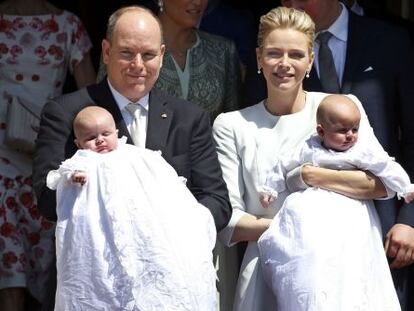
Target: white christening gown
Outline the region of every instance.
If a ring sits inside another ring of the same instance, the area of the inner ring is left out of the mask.
[[[79,150],[71,159],[64,161],[58,170],[50,172],[48,176],[48,187],[57,189],[57,211],[56,242],[58,279],[55,310],[135,310],[152,311],[215,310],[216,298],[215,282],[216,276],[212,260],[212,252],[216,236],[213,218],[208,210],[197,202],[173,169],[157,152],[121,143],[117,150],[102,155],[86,150]],[[89,180],[82,186],[70,182],[70,176],[74,170],[85,170]]]
[[[309,188],[288,196],[279,212],[274,218],[269,229],[262,235],[258,242],[264,278],[275,294],[279,311],[360,311],[364,310],[387,311],[401,310],[391,277],[383,246],[379,219],[371,200],[356,200],[331,191],[318,188]],[[285,190],[284,175],[293,168],[304,163],[335,169],[358,169],[369,170],[379,177],[388,187],[402,196],[414,188],[403,168],[383,151],[374,148],[374,153],[367,144],[358,143],[346,152],[337,152],[323,148],[316,135],[306,141],[302,149],[289,158],[281,160],[268,175],[264,192],[268,194],[273,191],[280,192]]]

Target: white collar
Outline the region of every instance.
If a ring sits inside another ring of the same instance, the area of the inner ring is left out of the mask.
[[[340,2],[341,8],[342,6],[341,12],[339,16],[329,28],[323,31],[329,31],[333,36],[342,41],[345,42],[347,41],[348,33],[348,28],[349,14],[347,9],[344,4]]]
[[[111,84],[108,78],[107,80],[108,84],[113,96],[119,107],[121,111],[128,105],[131,101],[117,91]],[[138,104],[143,108],[148,111],[149,103],[149,94],[147,94],[141,98],[136,102],[131,103]]]

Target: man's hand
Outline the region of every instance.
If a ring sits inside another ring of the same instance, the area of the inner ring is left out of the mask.
[[[390,230],[386,236],[385,243],[385,251],[387,256],[394,259],[391,264],[389,268],[402,268],[409,265],[414,263],[414,228],[408,225],[402,224],[395,224]]]

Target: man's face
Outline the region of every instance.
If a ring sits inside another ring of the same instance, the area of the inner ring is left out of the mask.
[[[103,56],[103,61],[107,66],[108,79],[114,88],[121,94],[130,100],[134,102],[141,98],[149,92],[157,80],[162,63],[165,47],[161,42],[161,34],[159,26],[155,19],[147,13],[134,11],[125,13],[120,17],[115,26],[111,41],[103,40],[102,46]]]
[[[340,12],[340,8],[338,0],[282,0],[281,4],[286,7],[292,7],[304,11],[311,17],[314,22],[316,26],[316,31],[324,30],[328,28],[339,15]]]

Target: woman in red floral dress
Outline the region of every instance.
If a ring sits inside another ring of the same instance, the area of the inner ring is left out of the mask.
[[[7,0],[0,3],[0,311],[24,310],[24,300],[26,288],[36,300],[42,301],[44,283],[54,250],[54,225],[39,215],[31,182],[31,154],[21,153],[3,142],[7,126],[7,106],[16,99],[29,105],[39,111],[47,99],[60,95],[68,69],[72,73],[79,88],[94,82],[95,74],[89,55],[91,42],[79,18],[67,11],[60,10],[44,0]]]

